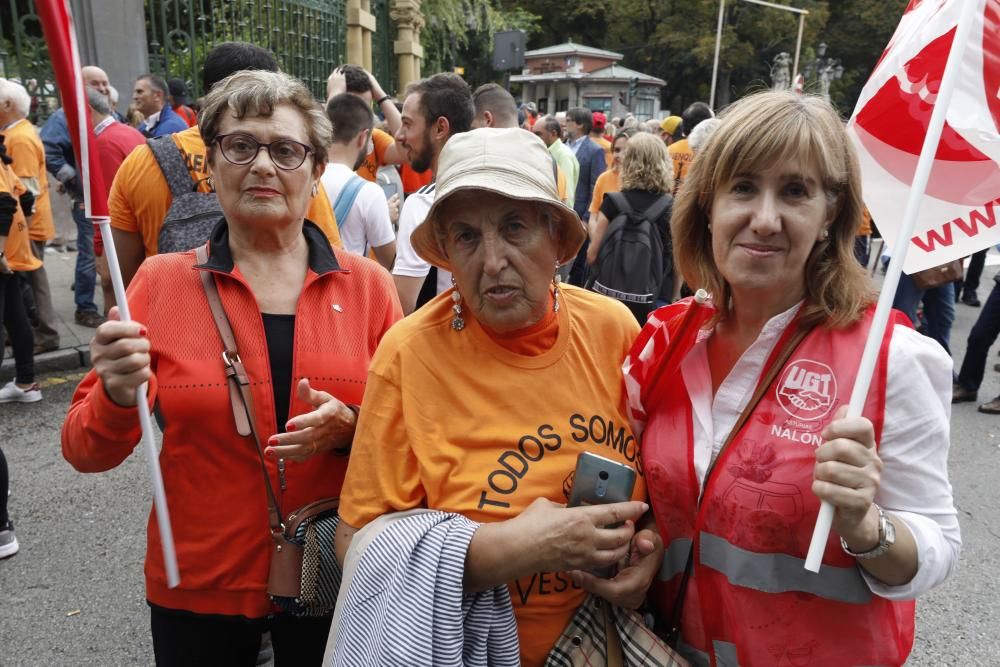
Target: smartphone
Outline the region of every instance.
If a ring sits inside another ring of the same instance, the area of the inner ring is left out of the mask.
[[[581,452],[578,457],[568,504],[569,507],[624,502],[631,500],[636,480],[636,473],[634,469],[626,465],[589,452]],[[611,568],[601,568],[593,571],[595,575],[605,578],[611,576]]]
[[[630,500],[634,489],[636,478],[636,471],[629,466],[589,452],[581,452],[578,457],[568,504],[569,507],[625,502]]]

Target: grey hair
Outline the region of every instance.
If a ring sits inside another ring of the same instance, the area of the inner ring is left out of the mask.
[[[14,81],[7,79],[0,79],[0,101],[11,101],[20,116],[26,117],[30,111],[30,106],[31,102],[30,97],[25,88],[20,84]]]
[[[703,121],[697,125],[687,137],[689,146],[692,152],[696,152],[705,145],[712,134],[718,127],[721,123],[721,120],[717,118],[711,118]]]
[[[118,90],[114,87],[109,85],[108,91],[108,97],[112,105],[116,105],[119,101],[119,94]]]
[[[327,150],[332,142],[332,126],[324,110],[302,82],[284,73],[259,70],[244,70],[235,73],[218,82],[202,100],[202,108],[198,118],[200,131],[205,144],[211,151],[226,111],[239,120],[255,116],[270,117],[278,105],[289,104],[297,109],[305,122],[309,145],[313,149],[315,164],[324,165],[327,159]]]
[[[102,115],[107,116],[111,114],[110,102],[107,96],[106,96],[94,88],[88,86],[86,89],[88,104],[91,109]]]

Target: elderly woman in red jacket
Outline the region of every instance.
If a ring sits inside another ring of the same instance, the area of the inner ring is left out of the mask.
[[[157,665],[254,665],[262,631],[270,629],[277,664],[319,664],[331,617],[301,618],[277,613],[266,593],[271,547],[265,486],[254,440],[236,433],[221,346],[199,274],[212,274],[250,379],[258,433],[266,440],[266,470],[281,507],[291,511],[316,499],[339,496],[356,419],[354,406],[361,402],[370,360],[383,334],[402,314],[389,275],[374,262],[333,249],[318,226],[303,218],[324,168],[332,131],[324,112],[301,82],[279,73],[246,70],[221,82],[205,97],[200,127],[223,216],[209,240],[207,261],[199,264],[193,251],[147,258],[129,288],[128,296],[134,322],[111,320],[99,327],[91,347],[94,368],[78,387],[63,430],[63,454],[81,472],[110,470],[128,457],[141,437],[135,406],[136,387],[146,381],[164,423],[161,463],[182,580],[178,588],[167,588],[155,515],[150,518],[145,572]]]

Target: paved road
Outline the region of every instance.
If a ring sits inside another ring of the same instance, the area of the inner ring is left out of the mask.
[[[10,507],[22,545],[21,554],[0,563],[0,666],[145,665],[152,664],[142,577],[144,537],[149,498],[144,455],[140,450],[114,471],[98,475],[77,474],[61,458],[58,432],[77,377],[47,377],[43,402],[31,405],[0,405],[0,439],[10,464],[12,480]],[[909,665],[1000,665],[1000,639],[996,630],[1000,609],[1000,499],[996,477],[1000,464],[1000,418],[976,413],[974,404],[962,404],[954,409],[951,477],[961,515],[964,543],[960,571],[947,583],[918,604],[917,639]],[[961,359],[966,334],[978,311],[960,304],[952,344]],[[1000,392],[1000,374],[989,370],[981,398],[988,399]]]

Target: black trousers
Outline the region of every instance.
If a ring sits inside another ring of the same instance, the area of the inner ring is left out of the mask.
[[[966,296],[972,296],[976,294],[984,268],[986,255],[989,248],[987,248],[972,255],[965,273],[964,280],[957,283],[958,287],[962,287]],[[962,294],[956,294],[956,298],[960,298]]]
[[[239,616],[207,615],[185,611],[168,609],[149,603],[151,614],[151,626],[156,667],[255,667],[263,633],[270,630],[275,667],[308,667],[321,665],[333,615],[321,617],[296,617],[284,614],[262,619],[250,619]]]
[[[995,343],[1000,333],[1000,280],[994,285],[977,319],[968,336],[966,353],[958,377],[958,383],[964,388],[971,391],[978,391],[984,378],[990,347]]]
[[[20,280],[15,272],[11,274],[0,274],[0,311],[3,326],[0,326],[0,362],[4,353],[4,326],[10,334],[15,366],[16,382],[20,384],[30,384],[34,382],[34,337],[22,297]]]
[[[8,504],[9,476],[7,462],[2,449],[0,449],[0,531],[4,530],[9,520],[7,505]]]

